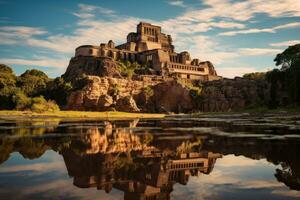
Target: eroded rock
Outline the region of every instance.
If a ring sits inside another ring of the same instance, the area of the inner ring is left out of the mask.
[[[116,106],[115,107],[117,111],[132,112],[140,112],[140,110],[137,106],[135,100],[131,97],[133,96],[127,96],[125,97],[119,98],[116,103]]]
[[[195,109],[195,103],[192,98],[190,94],[190,90],[188,88],[181,84],[176,81],[168,81],[161,83],[154,86],[153,89],[154,90],[153,101],[156,108],[157,112],[177,112],[175,113],[184,112],[189,112]]]
[[[225,112],[229,111],[242,109],[248,107],[255,107],[259,106],[266,105],[270,99],[270,95],[269,86],[268,82],[262,79],[254,80],[247,79],[241,78],[237,78],[233,79],[226,79],[208,82],[204,83],[201,96],[201,110],[205,112]]]

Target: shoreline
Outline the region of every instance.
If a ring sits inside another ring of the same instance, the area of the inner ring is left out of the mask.
[[[68,119],[135,119],[139,118],[150,119],[160,119],[165,117],[167,115],[163,114],[142,113],[138,113],[116,112],[104,112],[82,111],[67,111],[47,112],[39,113],[28,111],[3,110],[0,110],[0,119],[4,120],[23,119],[35,119],[40,118],[47,119],[51,118]]]
[[[300,107],[292,107],[288,108],[280,108],[272,110],[264,108],[246,109],[238,111],[222,112],[199,112],[191,113],[171,114],[149,113],[132,113],[126,112],[110,111],[106,112],[104,111],[100,112],[96,111],[67,111],[45,112],[40,113],[29,111],[3,110],[0,110],[0,120],[10,120],[19,119],[23,120],[42,119],[63,119],[82,120],[86,119],[91,120],[106,120],[104,119],[113,120],[140,119],[161,119],[170,117],[183,118],[193,118],[210,117],[224,116],[252,115],[259,115],[257,116],[266,115],[279,115],[277,114],[286,115],[300,115]]]

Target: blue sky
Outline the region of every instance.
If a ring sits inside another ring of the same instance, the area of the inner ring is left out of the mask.
[[[85,1],[73,0],[57,1],[45,0],[41,1],[35,0],[0,0],[0,62],[12,66],[17,75],[28,69],[34,68],[43,70],[51,77],[60,76],[65,70],[77,46],[87,44],[98,45],[111,39],[118,43],[125,42],[127,33],[136,30],[136,26],[139,21],[145,21],[162,26],[163,32],[172,35],[176,51],[180,52],[186,50],[190,52],[192,57],[197,57],[201,60],[210,60],[214,64],[219,75],[227,77],[240,76],[251,71],[265,71],[275,67],[273,60],[275,56],[289,46],[300,42],[300,1],[296,0],[174,0],[97,0]]]

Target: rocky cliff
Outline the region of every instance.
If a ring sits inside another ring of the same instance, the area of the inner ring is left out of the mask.
[[[75,80],[83,75],[101,76],[114,77],[121,78],[122,77],[119,72],[117,68],[117,64],[115,61],[108,57],[91,57],[86,56],[82,57],[75,57],[71,59],[68,67],[65,73],[62,77],[67,81],[71,81]]]
[[[234,78],[236,79],[224,79],[202,83],[201,87],[201,93],[193,96],[193,88],[187,86],[172,78],[166,79],[151,78],[151,76],[133,80],[124,78],[119,74],[117,63],[109,58],[80,57],[76,57],[71,59],[69,66],[63,76],[65,80],[73,82],[83,75],[88,75],[87,80],[81,88],[73,91],[68,98],[67,109],[76,110],[105,111],[146,112],[170,112],[183,113],[196,111],[213,112],[224,112],[265,105],[270,101],[270,85],[264,78],[256,79]],[[209,66],[210,74],[214,75],[216,73],[212,64],[208,62],[206,64]]]
[[[87,84],[82,89],[74,91],[69,95],[67,109],[76,110],[105,111],[147,112],[154,112],[165,113],[169,112],[184,113],[196,111],[211,112],[224,112],[238,110],[248,108],[267,105],[270,100],[270,85],[265,79],[257,79],[257,80],[241,78],[229,79],[225,79],[207,82],[202,84],[201,91],[197,96],[193,95],[192,88],[175,80],[161,81],[156,81],[149,79],[142,81],[132,80],[121,78],[91,76],[87,76]]]
[[[175,81],[155,81],[151,80],[145,81],[140,81],[108,77],[88,76],[87,85],[81,89],[73,92],[69,95],[67,109],[76,110],[105,111],[112,111],[141,112],[189,112],[195,109],[193,99],[188,88],[174,80]]]
[[[233,79],[225,79],[214,81],[204,83],[201,94],[200,99],[200,110],[207,112],[224,112],[260,106],[267,105],[270,100],[270,84],[266,80],[262,79],[258,79],[254,80],[252,79],[238,78]]]

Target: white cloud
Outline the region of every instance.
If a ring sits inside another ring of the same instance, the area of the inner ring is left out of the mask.
[[[54,51],[58,53],[64,53],[70,55],[74,53],[76,47],[85,44],[99,45],[100,43],[105,42],[110,39],[114,40],[118,43],[124,42],[126,38],[126,34],[134,30],[138,20],[133,18],[129,18],[125,19],[118,19],[111,21],[100,20],[92,19],[80,19],[78,22],[78,28],[74,31],[73,35],[66,35],[60,34],[56,35],[52,35],[43,39],[39,39],[34,35],[45,33],[41,31],[38,28],[35,30],[30,27],[23,27],[18,30],[28,30],[32,29],[32,32],[28,31],[17,31],[9,33],[7,32],[0,32],[1,39],[0,40],[0,45],[10,45],[8,44],[31,46],[35,47],[39,47],[47,49]],[[17,27],[6,27],[6,30],[15,28]]]
[[[251,56],[266,55],[275,55],[281,52],[283,50],[279,49],[265,48],[239,48],[238,51],[241,55]]]
[[[290,40],[288,41],[279,42],[275,43],[271,43],[270,46],[279,47],[286,47],[291,46],[296,44],[300,44],[300,40]]]
[[[256,68],[252,67],[221,67],[217,68],[218,75],[220,75],[227,78],[234,78],[236,76],[240,76],[240,77],[247,73],[256,72],[257,70]]]
[[[71,13],[77,17],[85,19],[87,18],[91,18],[95,16],[94,14],[86,13],[79,13],[73,12],[75,13]]]
[[[188,17],[192,17],[192,15],[196,15],[192,18],[196,18],[204,20],[211,20],[212,18],[219,17],[228,18],[239,21],[246,21],[254,17],[254,15],[260,13],[264,13],[272,17],[291,16],[300,16],[300,3],[297,3],[293,0],[271,0],[267,1],[255,0],[251,0],[234,2],[229,0],[204,0],[203,3],[210,7],[206,9],[202,10],[197,10],[201,12],[186,13]]]
[[[187,7],[184,3],[183,1],[177,0],[175,1],[169,1],[168,3],[171,5],[181,7]]]
[[[12,34],[16,34],[24,36],[38,35],[42,35],[47,33],[47,31],[46,31],[41,28],[32,27],[22,26],[2,26],[1,28],[0,26],[0,31],[6,33]]]
[[[219,35],[228,36],[233,36],[238,34],[242,34],[259,33],[265,32],[268,33],[276,33],[277,30],[289,28],[295,28],[300,27],[300,22],[295,22],[297,23],[290,23],[282,25],[276,26],[271,28],[255,29],[257,28],[250,29],[240,30],[224,32],[219,34]]]
[[[81,12],[98,12],[102,14],[110,15],[114,15],[115,13],[116,12],[110,9],[98,6],[91,5],[85,4],[80,4],[78,5],[79,7]]]
[[[264,33],[262,32],[269,33],[274,33],[275,31],[275,30],[271,28],[258,29],[254,28],[256,29],[251,29],[241,30],[231,31],[219,33],[219,35],[226,36],[233,36],[239,34],[244,34],[259,33]]]
[[[63,59],[46,58],[34,59],[28,59],[10,58],[0,58],[0,63],[6,64],[9,65],[15,64],[20,65],[25,65],[50,67],[65,68],[68,64],[68,60],[67,58]]]

